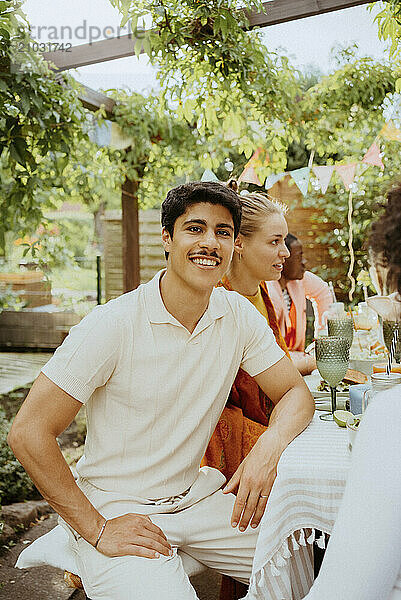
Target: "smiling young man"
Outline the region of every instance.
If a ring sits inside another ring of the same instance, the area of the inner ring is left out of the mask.
[[[299,374],[275,342],[271,331],[262,316],[243,297],[215,286],[229,266],[240,224],[241,210],[236,193],[217,183],[190,183],[171,190],[162,206],[162,238],[168,265],[148,283],[92,311],[71,333],[42,371],[15,420],[9,438],[10,445],[42,493],[60,515],[69,535],[86,593],[93,600],[193,600],[197,597],[184,571],[177,548],[225,574],[244,582],[249,580],[257,534],[256,528],[264,512],[280,455],[290,441],[308,425],[313,413],[313,401]],[[198,467],[224,405],[239,366],[248,371],[276,404],[269,426],[223,490],[224,476],[215,469]],[[55,439],[67,427],[82,405],[86,404],[88,429],[84,455],[77,465],[78,481],[74,480]]]

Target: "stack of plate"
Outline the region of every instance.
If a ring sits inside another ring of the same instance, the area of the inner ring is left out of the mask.
[[[319,391],[318,388],[322,380],[321,376],[317,369],[310,374],[312,375],[304,376],[304,380],[315,400],[315,405],[317,410],[322,410],[326,411],[331,410],[331,396],[330,391]],[[349,391],[345,392],[337,392],[337,409],[346,409],[349,398]]]

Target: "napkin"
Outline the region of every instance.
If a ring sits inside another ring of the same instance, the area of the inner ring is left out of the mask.
[[[385,320],[393,321],[397,321],[401,320],[401,298],[399,293],[396,292],[387,296],[380,296],[380,295],[368,297],[367,300],[367,305],[371,308],[380,316]]]

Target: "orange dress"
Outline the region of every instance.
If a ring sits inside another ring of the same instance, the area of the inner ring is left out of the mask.
[[[239,369],[227,402],[213,434],[201,464],[216,468],[222,472],[228,481],[252,448],[260,436],[267,428],[270,416],[274,406],[273,402],[269,399],[253,378],[243,370]],[[274,308],[269,296],[265,282],[261,282],[260,286],[263,300],[267,311],[269,324],[275,336],[278,345],[289,355],[287,347],[280,330]],[[219,600],[236,600],[243,597],[246,592],[246,586],[224,575]],[[224,277],[221,283],[228,290],[232,290],[228,279]]]
[[[251,376],[240,368],[231,390],[229,398],[210,441],[201,465],[207,465],[219,469],[225,476],[228,481],[252,448],[262,433],[266,430],[274,404],[266,395]],[[289,355],[287,347],[280,331],[274,308],[268,294],[265,282],[260,284],[263,299],[267,310],[270,326],[280,347]],[[227,290],[232,290],[228,280],[225,276],[221,283]]]

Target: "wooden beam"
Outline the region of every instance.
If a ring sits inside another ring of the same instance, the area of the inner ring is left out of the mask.
[[[370,0],[273,0],[269,2],[264,2],[264,12],[257,13],[253,12],[248,15],[251,28],[256,26],[263,27],[269,26],[304,18],[326,13],[345,9],[369,3]]]
[[[81,83],[76,82],[79,86],[78,97],[84,107],[91,111],[96,111],[103,107],[109,117],[112,115],[114,107],[116,103],[113,99],[102,93],[94,90]],[[65,82],[61,73],[57,73],[55,77],[57,82],[65,87]]]
[[[72,47],[69,52],[57,51],[43,54],[44,58],[54,65],[57,70],[61,71],[118,59],[134,55],[137,38],[132,33],[116,38],[102,40],[88,44],[84,44]],[[251,28],[256,27],[265,27],[321,14],[353,7],[369,3],[372,0],[272,0],[264,3],[264,12],[248,14]],[[140,52],[143,53],[143,47]]]
[[[123,287],[124,293],[132,290],[139,286],[140,282],[140,266],[139,243],[139,222],[137,193],[138,187],[138,182],[126,179],[122,186],[122,222],[123,244]]]
[[[103,106],[106,112],[109,116],[112,114],[114,107],[116,103],[113,99],[82,84],[78,84],[80,85],[79,97],[84,107],[92,111],[96,111]]]
[[[43,53],[43,57],[55,66],[58,71],[67,70],[84,66],[108,61],[135,55],[135,45],[137,38],[132,34],[128,34],[123,36],[98,41],[90,43],[73,46],[67,53],[59,50],[48,53]],[[143,53],[143,47],[140,52]]]

